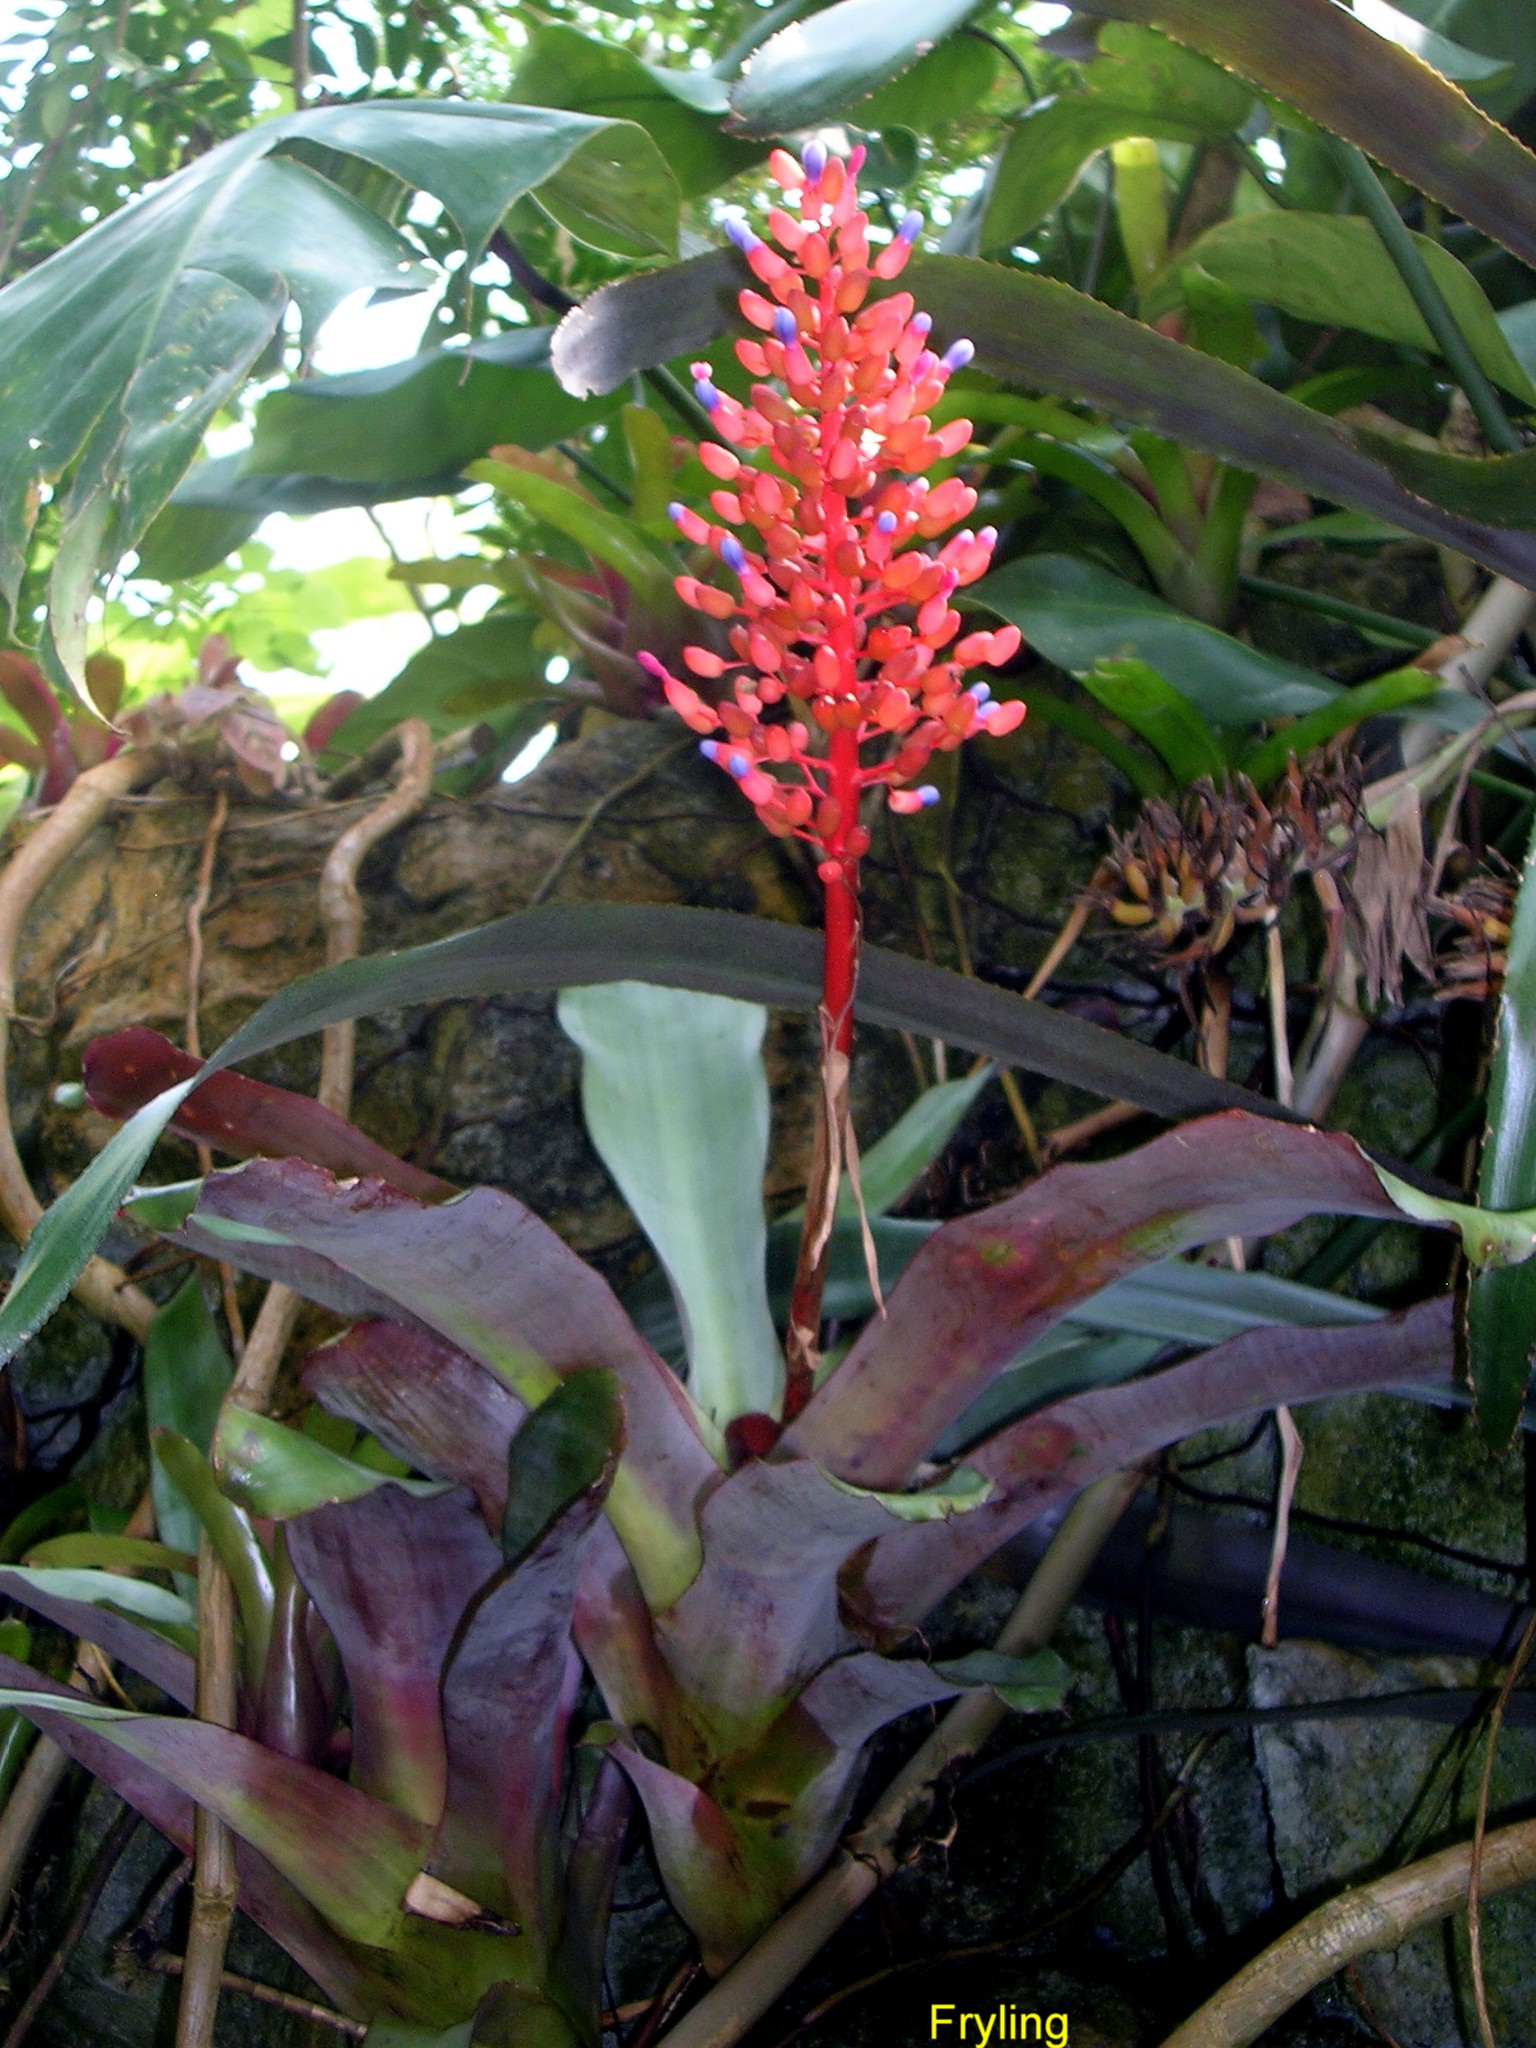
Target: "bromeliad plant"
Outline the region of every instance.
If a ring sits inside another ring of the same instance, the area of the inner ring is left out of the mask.
[[[1444,1298],[1370,1325],[1242,1334],[1149,1379],[1045,1399],[1038,1381],[996,1400],[1020,1353],[1107,1286],[1199,1243],[1274,1232],[1317,1210],[1456,1228],[1474,1264],[1517,1263],[1536,1249],[1536,1216],[1494,1214],[1426,1196],[1375,1166],[1350,1139],[1239,1112],[1203,1119],[1111,1163],[1059,1168],[1008,1200],[935,1230],[839,1366],[814,1383],[821,1300],[846,1120],[866,791],[912,811],[927,754],[1021,716],[960,681],[966,661],[1008,658],[1007,633],[960,640],[950,596],[986,563],[986,534],[923,548],[969,509],[964,485],[889,474],[954,455],[922,413],[944,376],[909,300],[859,304],[866,270],[893,280],[912,233],[871,258],[843,167],[818,156],[777,166],[801,208],[773,222],[794,263],[743,233],[749,263],[778,302],[747,295],[762,335],[751,412],[699,379],[726,438],[711,546],[741,582],[741,600],[715,593],[743,674],[718,706],[670,675],[668,693],[770,826],[814,845],[829,905],[818,996],[827,1061],[820,1149],[782,1347],[765,1274],[763,1010],[731,998],[614,982],[614,949],[587,941],[561,1014],[583,1051],[588,1126],[668,1271],[687,1345],[687,1383],[658,1356],[605,1284],[520,1202],[491,1188],[448,1197],[361,1157],[340,1120],[286,1128],[324,1139],[326,1161],[263,1158],[127,1207],[176,1246],[288,1285],[354,1325],[308,1364],[310,1393],[406,1464],[402,1474],[319,1452],[303,1433],[242,1415],[222,1433],[196,1506],[246,1581],[242,1726],[104,1709],[9,1665],[6,1695],[179,1840],[200,1801],[247,1843],[246,1901],[353,2014],[464,2029],[488,2044],[590,2042],[621,1771],[643,1804],[667,1889],[714,1973],[737,1957],[827,1859],[848,1817],[871,1737],[892,1719],[962,1690],[976,1675],[913,1652],[922,1618],[1004,1540],[1088,1483],[1198,1429],[1280,1403],[1451,1377],[1451,1306]],[[196,1133],[199,1079],[142,1042],[98,1061],[130,1123],[38,1229],[0,1318],[12,1347],[59,1296],[167,1123]],[[536,917],[334,972],[283,994],[219,1060],[367,1008],[512,984]],[[108,1607],[65,1610],[44,1566],[5,1588],[90,1634],[183,1702],[187,1676],[121,1590]],[[573,1640],[603,1696],[583,1749],[607,1754],[578,1819]],[[926,970],[955,1003],[949,1033],[976,1044],[969,1016],[1010,999]],[[1057,1668],[984,1669],[1032,1706],[1061,1696]],[[242,1150],[273,1116],[224,1079]],[[1232,1097],[1145,1053],[1162,1086]],[[268,1552],[235,1510],[281,1525]],[[327,1643],[338,1654],[347,1694],[326,1693]],[[170,1087],[133,1109],[156,1062]],[[773,926],[745,931],[771,961]]]

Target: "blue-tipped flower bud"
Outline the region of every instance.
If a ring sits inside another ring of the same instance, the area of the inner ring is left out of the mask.
[[[826,166],[827,154],[824,146],[818,142],[812,141],[805,146],[801,160],[808,180],[814,181],[820,178]]]
[[[932,328],[932,316],[925,312],[919,311],[914,313],[908,324],[909,330],[920,336],[926,336]]]
[[[922,214],[915,210],[909,210],[904,216],[897,230],[898,237],[910,244],[915,242],[922,231],[924,223]]]
[[[988,525],[982,528],[975,538],[989,547],[994,546],[998,538],[998,530],[993,526]]]
[[[941,792],[935,785],[922,785],[916,789],[915,793],[924,807],[931,807],[941,801]]]
[[[731,753],[726,764],[730,773],[738,779],[742,779],[750,772],[751,764],[747,756],[741,752],[737,751]]]
[[[699,402],[709,414],[713,414],[718,408],[721,401],[719,392],[710,380],[701,378],[695,380],[694,387],[695,394]]]
[[[728,237],[743,254],[749,254],[759,245],[760,239],[744,220],[734,217],[728,217],[724,223],[724,230]]]
[[[952,372],[962,369],[972,361],[975,355],[975,346],[969,339],[960,339],[953,343],[941,359],[945,369]]]
[[[712,762],[716,762],[719,751],[719,743],[713,739],[705,739],[699,742],[699,751],[703,757]]]
[[[671,501],[667,508],[668,517],[680,527],[688,509],[679,501]]]
[[[774,332],[778,340],[787,346],[798,339],[798,325],[794,315],[787,307],[778,307],[774,314]]]
[[[898,523],[897,517],[893,512],[886,510],[878,514],[874,523],[875,531],[884,534],[890,534],[896,530]]]
[[[984,681],[980,681],[970,686],[968,693],[979,705],[987,702],[991,695],[990,685]]]
[[[746,566],[745,553],[740,542],[732,535],[726,534],[720,541],[718,547],[719,558],[735,572],[740,573]]]

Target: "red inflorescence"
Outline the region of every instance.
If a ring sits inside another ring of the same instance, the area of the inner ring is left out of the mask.
[[[705,739],[701,750],[733,776],[770,831],[809,840],[818,850],[825,882],[852,884],[869,836],[857,817],[862,792],[880,786],[892,811],[915,812],[939,796],[917,782],[932,752],[951,750],[978,732],[1000,737],[1021,723],[1023,703],[992,701],[987,683],[963,683],[968,668],[1007,663],[1021,643],[1016,627],[960,634],[952,593],[986,573],[996,532],[961,530],[934,552],[925,547],[972,512],[977,494],[955,475],[931,486],[921,474],[971,440],[971,422],[957,418],[935,429],[928,414],[973,349],[959,341],[941,358],[927,346],[931,323],[905,291],[865,304],[872,279],[893,280],[905,265],[922,220],[909,213],[892,239],[872,253],[855,186],[863,149],[843,161],[812,145],[801,161],[777,149],[769,165],[786,198],[767,218],[782,255],[736,221],[728,229],[764,290],[740,293],[741,312],[762,337],[736,343],[737,358],[756,381],[748,406],[715,389],[708,364],[695,364],[695,389],[722,440],[700,445],[700,459],[719,484],[710,501],[717,523],[679,505],[671,513],[687,539],[710,548],[739,580],[740,596],[686,575],[676,585],[686,603],[729,626],[733,661],[697,645],[683,650],[687,669],[704,680],[732,676],[733,697],[713,704],[647,654],[640,657],[663,684],[673,709]]]

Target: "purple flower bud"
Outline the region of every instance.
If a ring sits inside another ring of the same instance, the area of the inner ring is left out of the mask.
[[[915,242],[922,231],[924,223],[922,214],[915,210],[910,210],[904,216],[897,230],[898,237],[910,244]]]
[[[915,312],[908,324],[908,331],[920,337],[927,335],[932,328],[932,317],[925,312]]]
[[[885,534],[894,533],[898,524],[897,516],[892,512],[887,510],[878,514],[874,524],[876,531]]]
[[[681,525],[687,509],[680,501],[671,501],[667,508],[669,518],[676,524]]]
[[[721,401],[719,392],[709,379],[695,379],[694,389],[697,399],[708,413],[713,414],[719,406]]]
[[[943,356],[942,363],[946,370],[953,372],[966,367],[973,359],[975,355],[974,343],[967,339],[960,339],[953,343]]]
[[[787,346],[798,339],[798,325],[794,315],[788,308],[780,306],[774,313],[774,331],[778,340]]]
[[[724,230],[728,237],[743,254],[749,254],[759,245],[760,239],[744,220],[729,216],[724,223]]]
[[[705,739],[699,742],[699,751],[703,757],[712,762],[716,761],[719,750],[719,743],[713,739]]]
[[[981,542],[990,548],[995,545],[998,537],[998,530],[994,527],[989,525],[980,530],[976,537]]]
[[[805,146],[801,160],[808,179],[814,181],[820,178],[826,166],[827,154],[824,146],[818,142],[812,141]]]
[[[991,695],[990,685],[983,681],[970,686],[968,693],[976,701],[978,705],[985,704]]]
[[[737,750],[728,757],[727,766],[730,773],[738,779],[742,779],[750,772],[751,764],[747,756]]]
[[[917,788],[915,793],[925,807],[930,807],[941,801],[941,791],[934,785],[922,785]]]
[[[740,573],[746,566],[745,554],[741,544],[733,535],[726,534],[720,541],[718,547],[719,558],[735,572]]]

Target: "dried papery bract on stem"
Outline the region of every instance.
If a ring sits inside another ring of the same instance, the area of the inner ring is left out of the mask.
[[[910,212],[889,242],[872,251],[856,185],[863,149],[842,160],[812,143],[800,160],[776,149],[768,162],[785,200],[767,215],[776,249],[738,221],[727,229],[762,288],[740,293],[742,315],[762,336],[735,344],[753,384],[748,405],[718,390],[708,363],[695,364],[695,390],[720,439],[700,444],[700,459],[720,485],[710,496],[714,520],[679,504],[671,509],[681,532],[735,575],[740,595],[689,575],[677,579],[684,602],[728,626],[731,659],[703,646],[685,647],[682,661],[695,677],[725,689],[709,698],[646,655],[674,710],[703,738],[701,751],[733,777],[770,832],[811,845],[824,889],[823,1064],[814,1159],[790,1313],[784,1419],[792,1419],[810,1396],[832,1218],[842,1169],[854,1161],[847,1089],[859,947],[859,862],[871,843],[862,801],[878,791],[894,813],[913,813],[938,800],[938,789],[919,780],[932,752],[952,750],[977,732],[1001,736],[1023,720],[1023,704],[993,701],[987,682],[963,683],[967,669],[1010,661],[1021,641],[1014,626],[964,635],[952,595],[987,572],[996,532],[962,529],[936,549],[929,546],[973,511],[977,493],[955,474],[931,484],[922,473],[956,457],[972,437],[967,419],[933,427],[929,414],[972,346],[958,341],[941,358],[927,345],[931,322],[906,291],[866,302],[874,281],[892,282],[903,269],[923,223]],[[761,1448],[773,1435],[767,1418],[742,1418],[742,1448]]]

